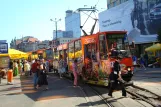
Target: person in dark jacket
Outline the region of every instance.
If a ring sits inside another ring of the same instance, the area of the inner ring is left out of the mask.
[[[43,85],[45,86],[45,90],[48,90],[48,84],[46,71],[43,64],[44,63],[40,64],[40,70],[39,68],[40,75],[39,76],[38,83],[39,87]]]
[[[145,50],[145,53],[143,57],[144,57],[145,67],[148,67],[148,60],[149,58],[147,52]]]
[[[109,78],[110,80],[110,87],[108,95],[112,97],[113,90],[119,85],[121,86],[122,92],[122,96],[126,96],[126,91],[124,85],[125,82],[124,81],[121,77],[121,71],[120,62],[121,58],[117,57],[115,63],[114,61],[113,72],[112,71]]]

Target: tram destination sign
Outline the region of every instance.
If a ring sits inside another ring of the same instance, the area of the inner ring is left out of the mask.
[[[0,54],[3,54],[8,53],[8,43],[0,43]]]
[[[115,34],[111,35],[107,35],[108,39],[115,39],[120,38],[124,38],[126,36],[123,34]]]

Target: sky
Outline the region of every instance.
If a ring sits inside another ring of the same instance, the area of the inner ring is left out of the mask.
[[[10,43],[12,39],[17,38],[21,38],[25,36],[33,36],[39,39],[40,40],[51,40],[53,36],[53,30],[55,30],[55,23],[50,21],[51,17],[53,19],[57,18],[57,19],[61,18],[61,21],[58,22],[58,30],[64,30],[65,28],[65,21],[64,23],[65,17],[65,11],[69,9],[74,11],[79,8],[83,8],[86,4],[88,8],[97,4],[97,9],[102,12],[102,9],[106,9],[107,0],[0,0],[0,40],[7,40],[8,43]]]

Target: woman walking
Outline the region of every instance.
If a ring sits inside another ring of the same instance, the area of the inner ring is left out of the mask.
[[[73,65],[73,69],[74,81],[74,86],[75,86],[79,85],[77,84],[78,78],[78,70],[77,59],[75,59]]]
[[[42,64],[40,64],[40,72],[39,70],[40,74],[38,80],[38,86],[40,87],[44,85],[45,86],[45,90],[48,90],[48,84],[46,70],[44,69],[44,65]]]
[[[144,58],[142,54],[141,53],[140,62],[140,66],[145,70],[146,70]]]
[[[59,69],[58,70],[60,78],[62,78],[62,74],[64,67],[64,63],[62,55],[60,55],[59,62]]]
[[[25,76],[29,76],[31,67],[30,66],[30,65],[27,61],[27,60],[24,61],[25,65],[24,63],[24,68]]]
[[[18,62],[18,70],[20,75],[22,76],[23,70],[23,65],[19,59]]]
[[[17,76],[19,71],[18,70],[18,65],[16,60],[14,60],[13,67],[13,76]]]

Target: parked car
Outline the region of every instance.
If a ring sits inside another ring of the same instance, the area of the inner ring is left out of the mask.
[[[149,17],[150,21],[153,22],[153,21],[161,19],[161,3],[160,3],[156,5],[150,10]]]

